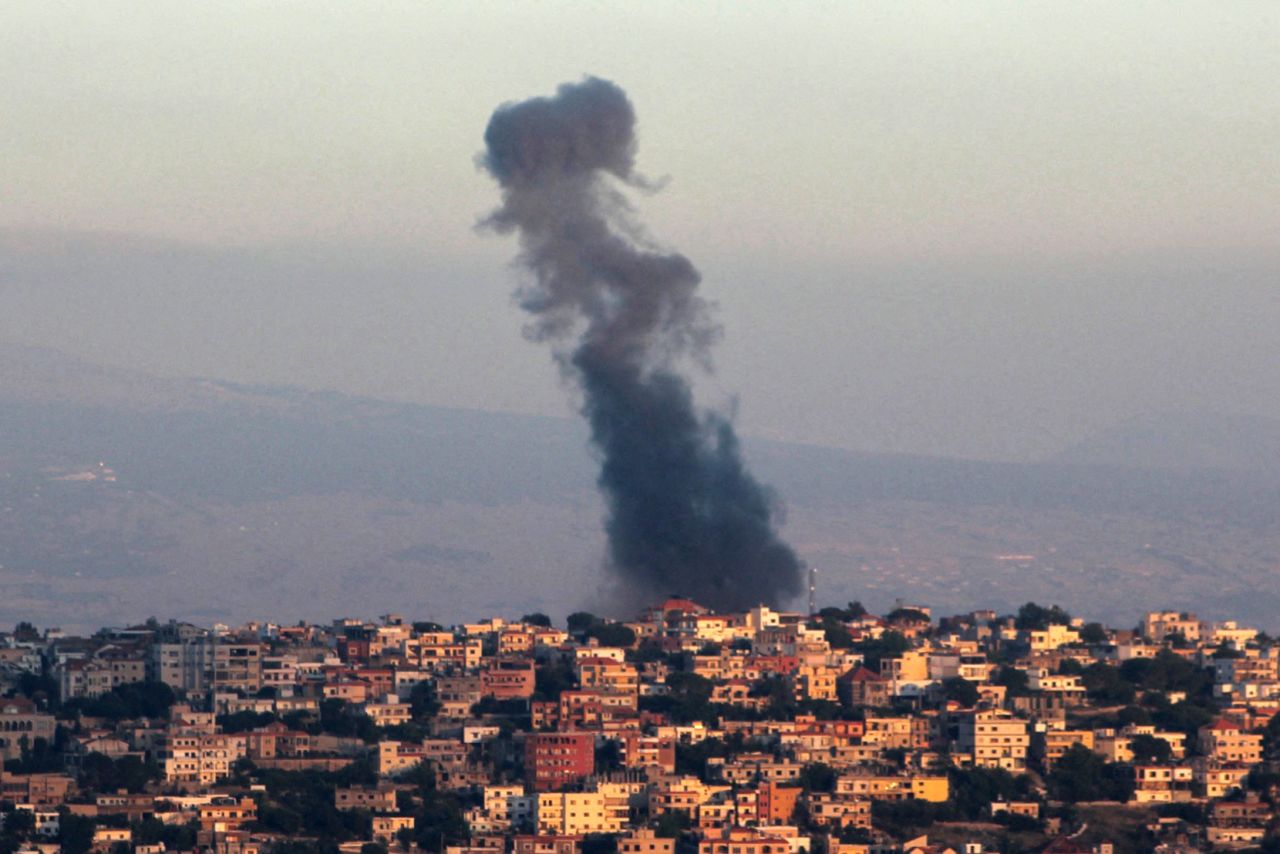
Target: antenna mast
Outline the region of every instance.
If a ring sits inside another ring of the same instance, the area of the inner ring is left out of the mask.
[[[811,617],[817,613],[816,602],[816,587],[817,567],[810,565],[808,573],[808,597],[809,613]]]

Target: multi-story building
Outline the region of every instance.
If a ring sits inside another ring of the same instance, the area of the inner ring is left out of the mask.
[[[1035,739],[1039,754],[1047,771],[1073,746],[1078,744],[1090,750],[1094,750],[1095,736],[1094,731],[1086,730],[1047,729],[1037,733]]]
[[[179,694],[189,696],[200,695],[208,691],[213,671],[215,642],[212,638],[196,637],[187,641],[154,643],[149,650],[147,678],[152,681],[163,682]]]
[[[1029,744],[1028,723],[1003,710],[981,710],[962,715],[959,720],[957,751],[967,755],[974,766],[1000,768],[1019,774],[1026,769],[1026,755]]]
[[[600,690],[614,693],[634,695],[638,693],[639,676],[633,664],[596,655],[590,657],[580,659],[576,662],[581,689],[587,690]]]
[[[240,641],[229,639],[220,639],[213,651],[213,666],[210,686],[213,691],[233,691],[245,694],[257,693],[262,687],[262,644],[256,641]]]
[[[146,660],[141,652],[131,647],[107,646],[97,650],[91,658],[68,659],[61,661],[54,667],[53,674],[59,685],[59,696],[64,700],[80,697],[96,698],[121,685],[145,681],[147,673]]]
[[[300,674],[297,655],[284,655],[268,656],[263,655],[261,670],[262,687],[275,689],[279,693],[285,693],[290,691],[298,685]]]
[[[883,749],[911,749],[914,745],[912,718],[904,716],[885,717],[868,715],[864,722],[863,743],[875,745]]]
[[[411,718],[411,705],[403,701],[394,693],[387,693],[374,702],[366,703],[363,707],[365,713],[378,727],[387,727],[400,725],[408,722]]]
[[[375,787],[340,787],[335,790],[335,807],[340,810],[366,810],[377,813],[385,813],[394,812],[397,808],[396,789],[391,786],[379,786]]]
[[[1185,802],[1191,800],[1193,784],[1193,769],[1187,766],[1162,764],[1156,765],[1143,764],[1134,766],[1135,788],[1132,801],[1139,804]]]
[[[500,700],[532,698],[535,689],[536,681],[535,666],[531,660],[519,659],[498,659],[491,662],[481,674],[481,692],[483,696]]]
[[[539,832],[566,835],[594,833],[617,833],[624,827],[629,817],[624,806],[621,814],[604,792],[598,791],[582,792],[543,792],[536,796],[536,826]]]
[[[247,757],[247,738],[242,734],[235,735],[200,732],[200,730],[174,726],[166,733],[158,753],[161,769],[166,783],[181,786],[208,786],[228,778],[235,761]]]
[[[1199,729],[1197,742],[1200,752],[1204,755],[1220,762],[1255,764],[1262,760],[1262,735],[1245,731],[1237,724],[1225,718],[1221,718]]]
[[[595,734],[587,732],[532,733],[525,739],[525,763],[526,779],[534,792],[549,792],[578,781],[594,772]]]
[[[1145,615],[1141,625],[1143,637],[1158,643],[1164,643],[1167,638],[1178,636],[1191,643],[1197,643],[1201,637],[1201,622],[1194,613],[1171,611],[1155,611]]]
[[[700,841],[698,848],[699,854],[791,854],[791,844],[785,836],[768,834],[763,829],[749,828],[727,827],[716,834],[709,834]]]
[[[655,736],[645,736],[638,733],[626,733],[621,737],[622,761],[623,767],[640,769],[654,767],[670,773],[675,771],[675,758],[676,754],[674,738],[663,738]]]
[[[619,837],[618,842],[618,854],[675,854],[675,839],[658,837],[653,829],[641,827]]]
[[[23,697],[0,699],[0,760],[10,760],[19,758],[24,749],[33,749],[38,738],[48,744],[52,744],[56,728],[56,720],[53,715],[39,711],[33,702]]]

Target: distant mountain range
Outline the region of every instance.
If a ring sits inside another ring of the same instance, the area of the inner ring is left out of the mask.
[[[1218,470],[1276,479],[1280,477],[1280,420],[1253,415],[1169,412],[1152,415],[1126,422],[1063,451],[1053,459],[1063,463],[1194,471]]]
[[[300,389],[157,377],[108,369],[43,350],[3,345],[0,349],[0,621],[24,619],[86,627],[156,614],[201,620],[314,617],[399,610],[445,620],[537,610],[561,615],[582,606],[608,610],[612,597],[609,575],[601,569],[600,503],[593,486],[595,464],[582,426],[577,421],[396,403]],[[1280,423],[1266,419],[1168,415],[1122,426],[1035,465],[863,453],[761,440],[745,444],[753,469],[785,499],[790,518],[784,532],[821,571],[821,599],[885,607],[898,595],[948,611],[1049,600],[1097,617],[1132,620],[1146,603],[1264,621],[1280,611],[1274,573],[1280,564]]]

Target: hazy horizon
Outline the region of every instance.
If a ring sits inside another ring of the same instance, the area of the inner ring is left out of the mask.
[[[492,108],[595,73],[626,88],[639,113],[639,170],[663,188],[637,198],[638,215],[658,244],[680,250],[699,267],[725,336],[699,392],[707,404],[735,410],[744,433],[847,448],[1008,460],[1041,459],[1115,424],[1169,410],[1280,416],[1277,274],[1280,270],[1280,149],[1280,58],[1267,35],[1280,33],[1280,9],[1270,4],[1032,4],[738,7],[671,4],[439,4],[313,4],[304,17],[284,7],[21,3],[0,11],[6,158],[0,164],[0,338],[154,373],[297,385],[439,405],[562,416],[575,407],[548,359],[520,336],[523,319],[511,302],[513,244],[474,230],[494,199],[474,161]]]

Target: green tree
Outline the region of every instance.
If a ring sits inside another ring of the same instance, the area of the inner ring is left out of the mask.
[[[613,834],[603,833],[587,833],[582,840],[582,854],[614,854],[618,851],[617,836]]]
[[[59,832],[58,839],[63,854],[86,854],[93,848],[93,841],[96,824],[93,819],[73,814],[64,808],[59,810]]]
[[[799,781],[805,792],[812,792],[827,793],[835,790],[838,774],[835,769],[828,765],[819,762],[806,765],[801,769]]]
[[[1029,790],[1027,783],[1020,784],[1006,769],[974,767],[970,768],[953,768],[948,771],[951,800],[960,816],[970,821],[985,818],[989,813],[990,804],[996,800],[1013,800],[1022,796]]]
[[[524,615],[520,618],[520,622],[529,625],[541,627],[552,627],[552,622],[549,616],[540,612],[533,613]]]
[[[1100,705],[1127,705],[1133,701],[1136,694],[1133,684],[1125,679],[1117,669],[1099,662],[1089,666],[1081,673],[1081,681],[1090,700]]]
[[[897,608],[890,612],[885,618],[889,622],[930,623],[931,621],[930,617],[922,611],[912,608]]]
[[[1015,627],[1021,630],[1046,630],[1050,624],[1069,625],[1071,621],[1070,614],[1056,605],[1045,608],[1033,602],[1029,602],[1020,607],[1016,616]]]
[[[462,805],[455,794],[436,791],[422,792],[422,804],[415,815],[415,839],[420,847],[432,852],[442,852],[447,845],[464,843],[468,838],[470,831],[463,814]]]
[[[1145,734],[1133,736],[1131,743],[1134,763],[1140,764],[1159,763],[1167,762],[1171,758],[1172,752],[1170,745],[1166,740]]]
[[[696,673],[681,671],[669,674],[667,678],[668,694],[668,712],[677,723],[691,723],[697,721],[711,722],[717,713],[709,701],[715,684],[710,680]]]
[[[941,683],[943,698],[948,701],[955,701],[967,708],[973,707],[978,701],[981,695],[979,690],[974,683],[961,677],[951,677]]]
[[[661,838],[677,838],[692,826],[690,816],[684,810],[670,809],[663,813],[658,819],[655,826],[655,835]]]
[[[1167,649],[1161,649],[1154,658],[1146,659],[1135,658],[1124,662],[1120,667],[1121,675],[1136,687],[1148,691],[1182,691],[1191,696],[1211,698],[1213,679],[1209,670],[1197,666],[1181,656]]]
[[[183,850],[192,849],[196,846],[198,824],[194,821],[187,824],[168,824],[153,817],[148,817],[132,825],[133,841],[137,844],[153,845],[162,843],[170,850]]]
[[[411,690],[409,699],[411,715],[416,722],[424,723],[435,717],[441,706],[437,696],[434,682],[430,680],[424,680],[415,684]]]
[[[1181,732],[1193,738],[1199,728],[1211,722],[1215,714],[1214,710],[1188,701],[1183,701],[1156,709],[1152,715],[1153,722],[1163,729]]]
[[[269,712],[260,713],[249,710],[245,710],[228,715],[218,716],[217,721],[223,732],[229,734],[250,731],[268,725],[276,720],[275,715]]]
[[[880,637],[866,640],[856,645],[854,649],[862,653],[867,667],[873,670],[878,670],[883,659],[898,657],[911,648],[911,642],[898,631],[885,631]]]
[[[1006,666],[1001,666],[995,673],[991,681],[996,685],[1005,686],[1007,696],[1011,697],[1024,696],[1029,696],[1031,692],[1029,688],[1029,679],[1025,671],[1014,667]]]
[[[140,718],[163,719],[168,717],[169,710],[176,698],[171,688],[163,682],[146,681],[119,685],[97,698],[78,698],[64,704],[64,711],[78,711],[92,717],[100,717],[115,722]]]
[[[611,623],[597,622],[586,629],[584,633],[585,637],[597,639],[602,646],[625,647],[630,647],[636,642],[635,632],[627,626],[617,623]]]
[[[692,744],[676,743],[676,769],[678,773],[695,775],[705,782],[711,782],[706,762],[711,758],[727,758],[735,752],[735,745],[718,738],[707,738]]]
[[[3,814],[3,828],[5,833],[13,836],[17,839],[27,839],[35,830],[35,813],[25,809],[12,809]]]
[[[1105,628],[1101,623],[1095,622],[1088,622],[1083,625],[1080,632],[1080,637],[1083,642],[1089,644],[1101,644],[1106,642],[1108,638],[1108,634]]]
[[[1131,766],[1119,763],[1108,763],[1099,755],[1079,744],[1070,747],[1054,766],[1047,779],[1050,794],[1053,798],[1070,803],[1105,800],[1127,801],[1131,795],[1134,787],[1133,773]]]
[[[159,767],[153,762],[148,764],[136,755],[127,755],[115,760],[100,753],[90,753],[81,760],[79,780],[81,787],[89,791],[112,792],[123,789],[133,793],[138,793],[144,790],[148,783],[160,777]]]
[[[562,691],[571,689],[577,685],[577,677],[573,668],[565,661],[557,659],[537,667],[535,673],[535,698],[542,700],[552,700],[557,699]]]
[[[1151,715],[1147,710],[1139,706],[1130,705],[1123,708],[1117,713],[1117,721],[1120,726],[1127,726],[1132,724],[1139,725],[1149,725],[1151,722]]]

